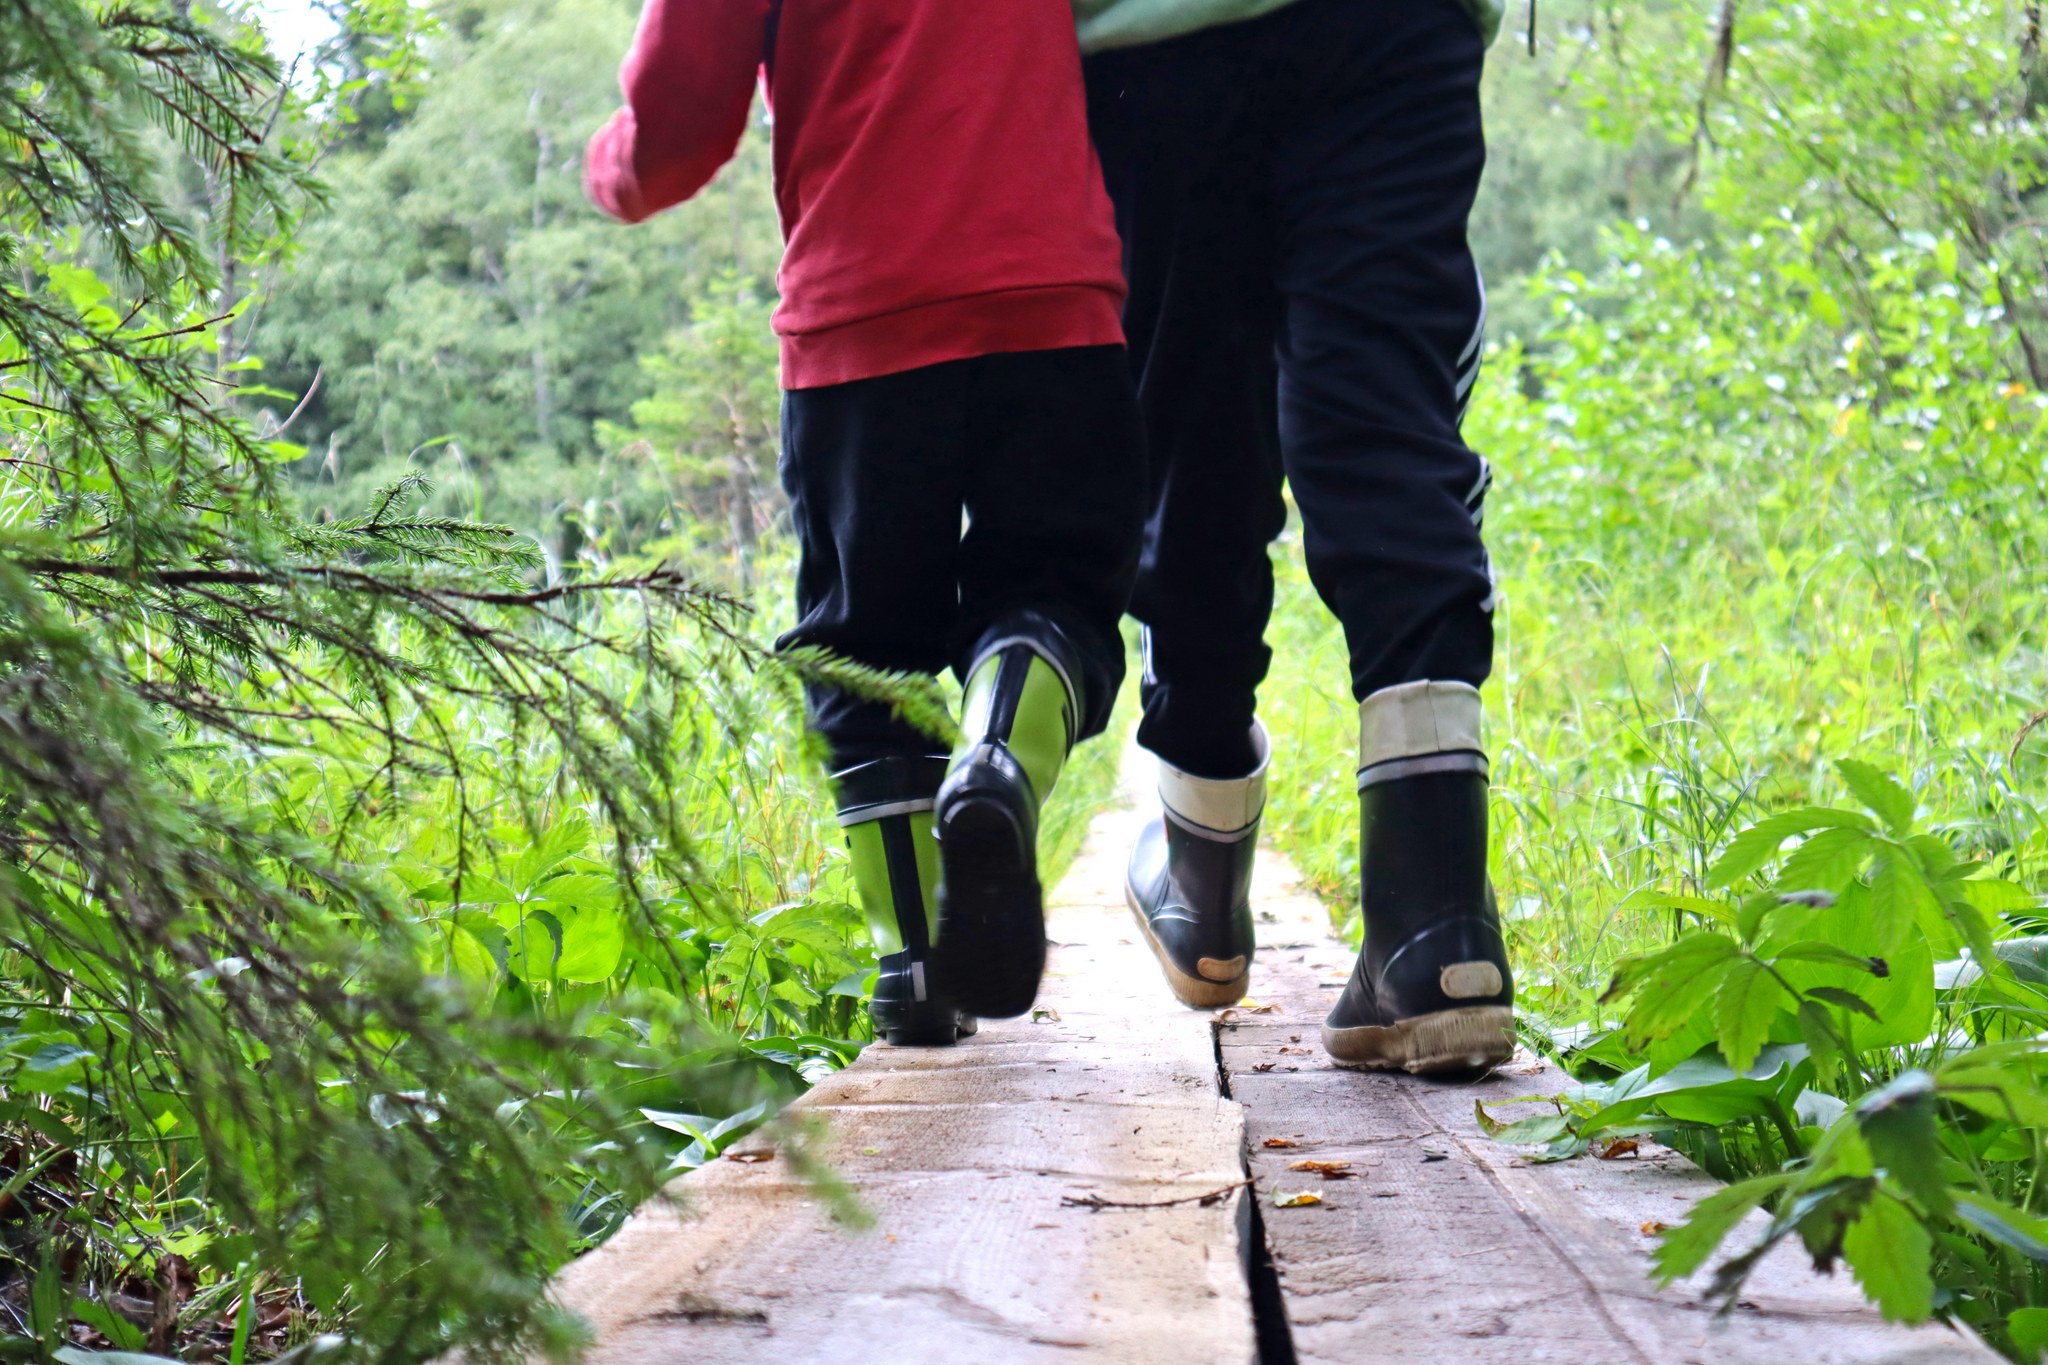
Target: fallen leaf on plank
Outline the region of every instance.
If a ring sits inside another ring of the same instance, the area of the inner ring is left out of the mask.
[[[1636,1140],[1628,1138],[1617,1138],[1596,1151],[1596,1155],[1599,1159],[1612,1160],[1625,1156],[1639,1155],[1639,1145]]]
[[[770,1161],[774,1158],[774,1151],[755,1149],[728,1153],[725,1159],[744,1164],[753,1164]]]
[[[1290,1163],[1289,1170],[1318,1173],[1326,1180],[1340,1180],[1353,1178],[1352,1163],[1348,1161],[1326,1161],[1305,1159]]]
[[[1275,1190],[1273,1197],[1274,1206],[1281,1208],[1292,1208],[1319,1205],[1322,1201],[1321,1196],[1311,1192],[1299,1192],[1290,1194]]]
[[[1298,1147],[1299,1143],[1292,1139],[1281,1137],[1269,1137],[1263,1141],[1263,1146],[1270,1149],[1286,1149]]]
[[[1031,1010],[1031,1023],[1061,1022],[1061,1017],[1056,1009],[1045,1007],[1038,1007]]]

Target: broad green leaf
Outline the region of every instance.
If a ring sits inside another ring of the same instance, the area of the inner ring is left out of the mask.
[[[1805,912],[1800,929],[1803,939],[1847,948],[1859,959],[1854,965],[1779,955],[1773,959],[1780,971],[1801,993],[1822,985],[1853,991],[1875,1009],[1883,1022],[1874,1023],[1860,1016],[1851,1016],[1852,1042],[1859,1052],[1882,1046],[1911,1046],[1924,1040],[1934,1025],[1936,1004],[1932,952],[1924,936],[1910,933],[1905,941],[1879,953],[1870,919],[1873,894],[1859,882],[1851,886],[1833,907]],[[1884,964],[1882,977],[1871,970],[1872,957]],[[1761,954],[1770,957],[1772,944],[1767,943]]]
[[[1987,878],[1972,878],[1954,883],[1949,889],[1951,893],[1958,894],[1987,916],[1995,917],[2010,913],[2023,913],[2039,909],[2042,901],[2023,887],[2009,881]]]
[[[1751,1211],[1791,1183],[1794,1177],[1786,1172],[1752,1178],[1717,1191],[1696,1203],[1683,1224],[1665,1229],[1654,1258],[1659,1281],[1667,1284],[1695,1273],[1727,1236]]]
[[[1773,859],[1786,839],[1808,831],[1829,828],[1870,829],[1869,819],[1859,813],[1828,808],[1803,808],[1774,814],[1756,823],[1736,836],[1708,871],[1705,885],[1710,889],[1729,886],[1754,873]]]
[[[1780,894],[1813,891],[1839,893],[1859,872],[1874,843],[1874,837],[1865,830],[1837,828],[1819,831],[1808,838],[1786,858],[1775,882],[1776,889]]]
[[[1911,827],[1916,804],[1910,792],[1893,778],[1873,765],[1855,760],[1842,760],[1835,765],[1853,796],[1875,814],[1887,830],[1896,835],[1904,835]]]
[[[1909,1069],[1856,1103],[1854,1112],[1862,1137],[1875,1162],[1925,1209],[1934,1214],[1947,1213],[1952,1206],[1952,1195],[1942,1171],[1936,1109],[1936,1080],[1925,1071]]]
[[[2048,1352],[2048,1308],[2030,1307],[2017,1309],[2008,1315],[2006,1322],[2007,1332],[2022,1359],[2037,1359]]]
[[[1733,940],[1718,932],[1694,930],[1660,951],[1625,959],[1619,964],[1609,985],[1601,998],[1603,1003],[1615,1001],[1649,986],[1683,978],[1725,963],[1739,954],[1739,948]]]
[[[1507,1144],[1547,1143],[1562,1137],[1569,1131],[1568,1116],[1558,1113],[1539,1114],[1505,1122],[1491,1116],[1480,1101],[1474,1100],[1475,1118],[1482,1131],[1495,1140]]]
[[[1767,968],[1753,958],[1743,958],[1726,969],[1714,1001],[1715,1030],[1724,1057],[1732,1069],[1745,1072],[1754,1062],[1786,997],[1782,988]]]
[[[554,965],[555,974],[561,980],[571,982],[591,982],[607,980],[617,971],[625,950],[626,940],[624,918],[618,911],[607,908],[577,909],[549,901],[561,928],[561,952]]]
[[[1855,1277],[1888,1321],[1912,1323],[1925,1322],[1932,1313],[1931,1237],[1926,1228],[1906,1205],[1881,1193],[1868,1201],[1860,1215],[1849,1225],[1842,1239],[1842,1251]]]
[[[1687,1025],[1720,985],[1728,967],[1740,959],[1738,946],[1723,934],[1700,931],[1687,936],[1654,958],[1654,963],[1642,977],[1635,1002],[1625,1021],[1631,1040],[1637,1043],[1668,1037]]]
[[[2034,1079],[2015,1067],[1971,1063],[1967,1053],[1961,1065],[1943,1066],[1937,1083],[1943,1098],[2005,1123],[2048,1130],[2048,1097]]]
[[[1959,874],[1967,871],[1946,841],[1934,835],[1916,834],[1901,840],[1902,845],[1913,858],[1931,882],[1939,883],[1956,879]]]

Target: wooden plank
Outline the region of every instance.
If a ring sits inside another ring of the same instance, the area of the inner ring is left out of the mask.
[[[1053,900],[1050,968],[1041,1001],[1052,1017],[986,1023],[977,1037],[949,1051],[874,1048],[792,1106],[797,1120],[818,1126],[814,1145],[873,1221],[864,1231],[836,1222],[781,1153],[763,1162],[718,1161],[676,1183],[677,1205],[651,1204],[560,1278],[557,1296],[595,1326],[597,1365],[687,1361],[1012,1361],[1247,1362],[1255,1354],[1240,1239],[1243,1115],[1219,1093],[1213,1039],[1205,1017],[1159,1006],[1151,961],[1131,943],[1119,875],[1132,817],[1113,811],[1098,820],[1090,843]],[[1094,1211],[1062,1202],[1090,1196],[1136,1204],[1224,1190],[1213,1203]]]
[[[1644,1141],[1640,1159],[1531,1164],[1480,1133],[1472,1109],[1476,1099],[1512,1118],[1518,1098],[1556,1094],[1571,1084],[1562,1071],[1524,1055],[1482,1083],[1448,1083],[1335,1068],[1319,1048],[1319,1024],[1349,972],[1351,955],[1328,937],[1326,914],[1279,855],[1264,851],[1255,889],[1263,946],[1254,968],[1253,999],[1271,1013],[1232,1012],[1219,1025],[1219,1048],[1231,1096],[1245,1106],[1251,1164],[1298,1356],[1303,1361],[1635,1362],[1639,1365],[1834,1365],[1923,1365],[2000,1359],[1976,1338],[1938,1326],[1910,1329],[1884,1323],[1846,1274],[1819,1276],[1792,1246],[1765,1259],[1733,1315],[1716,1319],[1698,1280],[1660,1292],[1649,1279],[1650,1225],[1676,1221],[1717,1183],[1677,1153]],[[1351,1161],[1358,1177],[1334,1182],[1287,1168],[1302,1159]],[[1303,1190],[1322,1196],[1322,1205],[1292,1209],[1274,1207],[1271,1194]]]
[[[1252,1302],[1243,1267],[1251,1221],[1243,1190],[1210,1203],[1091,1211],[1073,1198],[1142,1203],[1201,1195],[1253,1175],[1295,1353],[1301,1361],[1626,1362],[1636,1365],[1925,1365],[1998,1359],[1978,1340],[1942,1329],[1884,1325],[1846,1276],[1818,1277],[1791,1247],[1764,1261],[1737,1313],[1717,1319],[1695,1282],[1660,1291],[1650,1283],[1646,1224],[1675,1221],[1715,1183],[1675,1153],[1644,1142],[1640,1159],[1532,1165],[1478,1132],[1472,1101],[1513,1113],[1516,1100],[1565,1088],[1562,1072],[1526,1056],[1480,1084],[1452,1084],[1334,1069],[1320,1052],[1318,1025],[1349,968],[1349,954],[1327,936],[1324,912],[1277,854],[1263,853],[1257,888],[1261,941],[1252,998],[1271,1012],[1195,1013],[1172,1002],[1122,903],[1121,869],[1136,817],[1117,811],[1098,819],[1089,846],[1056,896],[1043,1020],[997,1022],[956,1050],[873,1049],[793,1106],[810,1150],[836,1171],[872,1222],[862,1230],[838,1221],[780,1150],[761,1162],[722,1160],[676,1183],[677,1204],[653,1203],[560,1279],[558,1296],[595,1325],[597,1365],[667,1362],[1024,1361],[1245,1362],[1255,1354]],[[1287,1168],[1298,1159],[1351,1161],[1358,1178],[1331,1182]],[[1271,1195],[1308,1189],[1324,1202],[1300,1209],[1275,1208]]]

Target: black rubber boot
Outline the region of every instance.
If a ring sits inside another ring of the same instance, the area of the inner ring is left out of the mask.
[[[880,957],[875,990],[869,1006],[877,1035],[895,1046],[947,1046],[975,1030],[975,1021],[946,1000],[930,967],[931,915],[938,876],[936,851],[931,835],[935,794],[946,773],[945,756],[883,759],[844,770],[832,776],[860,900]]]
[[[1006,620],[984,635],[967,675],[961,739],[937,802],[934,821],[941,863],[938,932],[933,961],[960,1007],[980,1017],[1009,1017],[1026,1013],[1036,996],[1045,961],[1043,901],[1036,860],[1038,817],[1075,740],[1081,713],[1071,647],[1052,622],[1029,612]]]
[[[1249,896],[1263,802],[1270,744],[1262,726],[1254,726],[1253,742],[1259,763],[1248,776],[1232,779],[1202,779],[1160,762],[1159,790],[1164,816],[1143,827],[1127,870],[1126,898],[1177,999],[1194,1008],[1213,1008],[1232,1004],[1244,997],[1256,945]]]
[[[1377,692],[1361,705],[1360,856],[1365,942],[1347,986],[1322,1028],[1324,1047],[1339,1065],[1423,1072],[1478,1070],[1505,1061],[1513,1050],[1512,980],[1487,869],[1487,764],[1479,742],[1480,700],[1476,689],[1461,683],[1419,682]]]

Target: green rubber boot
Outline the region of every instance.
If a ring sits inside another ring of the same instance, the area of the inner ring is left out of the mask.
[[[961,738],[934,810],[942,870],[934,964],[958,1007],[980,1017],[1010,1017],[1026,1012],[1034,1001],[1045,963],[1043,899],[1036,864],[1038,818],[1075,741],[1082,714],[1071,645],[1052,622],[1030,613],[1007,620],[985,634],[967,678]]]
[[[832,776],[860,903],[879,956],[877,982],[870,1006],[877,1036],[899,1046],[944,1046],[975,1030],[972,1017],[963,1017],[938,989],[929,963],[939,870],[937,847],[932,837],[934,796],[946,773],[948,760],[942,756],[876,760],[844,770]]]

